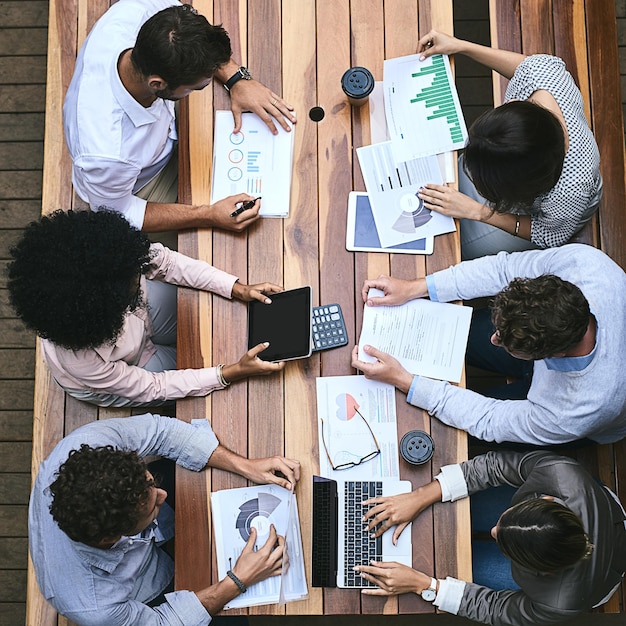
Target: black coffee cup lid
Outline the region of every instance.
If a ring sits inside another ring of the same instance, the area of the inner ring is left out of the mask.
[[[347,70],[342,77],[342,87],[344,91],[349,97],[357,98],[363,98],[368,96],[374,88],[374,79],[370,71],[364,67],[356,66]]]
[[[434,442],[428,433],[420,430],[413,430],[406,433],[402,438],[400,442],[400,453],[404,460],[412,464],[421,464],[430,460],[434,452]]]

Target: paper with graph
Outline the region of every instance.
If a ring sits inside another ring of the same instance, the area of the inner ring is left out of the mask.
[[[385,111],[395,162],[403,162],[417,158],[463,148],[467,137],[467,131],[447,55],[435,55],[420,62],[419,54],[384,60],[384,78],[383,83]]]
[[[455,231],[454,219],[426,208],[423,201],[418,197],[419,188],[428,183],[444,184],[436,156],[423,157],[395,164],[390,141],[376,144],[359,147],[356,151],[370,201],[373,215],[381,245],[386,248],[396,245]]]
[[[261,217],[288,217],[292,174],[293,144],[295,132],[286,132],[278,125],[278,135],[273,135],[264,122],[257,116],[251,113],[242,113],[242,130],[236,134],[232,133],[234,123],[232,111],[216,111],[215,118],[211,202],[214,203],[228,196],[243,193],[262,198],[260,213]]]
[[[399,458],[395,390],[392,385],[367,379],[363,376],[342,376],[318,377],[316,381],[317,399],[320,476],[337,480],[375,480],[381,478],[399,478]],[[357,464],[340,470],[333,470],[329,456],[335,466]],[[378,446],[380,453],[369,460],[359,463],[361,459],[371,456]]]

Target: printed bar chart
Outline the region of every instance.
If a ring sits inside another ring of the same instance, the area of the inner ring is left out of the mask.
[[[463,141],[463,133],[444,61],[442,55],[434,58],[431,66],[422,68],[416,72],[412,73],[412,78],[416,78],[430,74],[434,74],[434,79],[430,85],[424,88],[409,101],[412,103],[423,102],[426,108],[434,109],[431,115],[427,116],[428,121],[440,118],[446,118],[449,126],[451,139],[455,142]]]

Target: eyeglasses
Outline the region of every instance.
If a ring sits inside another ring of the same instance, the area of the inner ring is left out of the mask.
[[[325,441],[324,430],[325,423],[322,417],[320,419],[322,423],[322,428],[321,432],[322,436],[322,442],[329,462],[333,470],[337,471],[351,468],[373,459],[381,453],[381,449],[374,433],[368,422],[355,405],[354,409],[357,414],[363,419],[373,439],[376,449],[359,459],[354,461],[350,461],[336,465],[333,462],[328,449],[327,445]]]

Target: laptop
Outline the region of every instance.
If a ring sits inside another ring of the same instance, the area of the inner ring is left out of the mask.
[[[312,585],[316,587],[363,588],[376,586],[352,570],[357,565],[369,565],[371,561],[394,561],[412,567],[411,524],[403,531],[396,547],[392,543],[393,532],[389,530],[380,537],[372,540],[361,519],[367,508],[360,504],[368,498],[408,493],[412,490],[411,482],[388,479],[361,481],[338,481],[314,475],[313,480]]]

